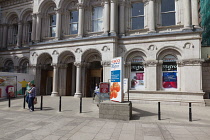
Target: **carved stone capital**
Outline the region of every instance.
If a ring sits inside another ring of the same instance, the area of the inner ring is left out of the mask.
[[[77,68],[81,68],[82,66],[82,62],[74,62],[74,64]]]
[[[131,62],[125,62],[125,67],[127,67],[131,66]]]
[[[104,67],[110,67],[111,65],[111,61],[101,61],[101,65]]]
[[[185,66],[184,65],[184,64],[182,60],[177,60],[176,62],[178,66],[179,67]]]
[[[184,63],[182,64],[187,65],[200,65],[205,61],[202,59],[185,59],[181,61]]]
[[[58,64],[58,67],[62,69],[65,69],[69,66],[66,64]]]
[[[157,60],[149,60],[145,61],[142,63],[148,67],[156,67],[159,63],[159,61]]]
[[[83,9],[85,5],[83,4],[85,3],[77,3],[77,9]]]

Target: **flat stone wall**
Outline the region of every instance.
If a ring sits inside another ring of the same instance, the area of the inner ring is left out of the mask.
[[[123,120],[127,121],[131,119],[132,115],[132,102],[126,102],[120,103],[109,101],[104,101],[99,104],[99,118],[108,119]]]

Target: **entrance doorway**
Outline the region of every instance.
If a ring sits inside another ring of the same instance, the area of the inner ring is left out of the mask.
[[[101,64],[100,61],[93,61],[95,62],[90,62],[90,65],[88,69],[87,67],[86,80],[86,91],[85,96],[88,97],[92,97],[97,83],[98,88],[101,81],[102,83],[103,79],[103,69]]]
[[[51,95],[52,91],[53,75],[53,67],[49,65],[44,69],[41,69],[41,76],[40,91],[40,95]]]

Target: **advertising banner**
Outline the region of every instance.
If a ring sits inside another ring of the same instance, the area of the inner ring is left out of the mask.
[[[110,100],[112,101],[119,102],[123,102],[124,99],[122,98],[124,97],[123,94],[123,77],[122,73],[123,75],[122,69],[123,71],[123,61],[122,57],[119,57],[112,59],[111,64],[111,78],[110,95]]]
[[[109,93],[109,83],[107,82],[101,82],[99,86],[100,92],[101,93]]]
[[[177,88],[177,73],[173,72],[164,72],[163,75],[163,88]]]
[[[128,78],[124,78],[124,93],[128,93]]]
[[[15,76],[0,76],[0,87],[2,92],[1,97],[1,98],[8,97],[9,93],[10,95],[10,97],[15,97],[16,95],[15,93],[17,89],[17,77]]]

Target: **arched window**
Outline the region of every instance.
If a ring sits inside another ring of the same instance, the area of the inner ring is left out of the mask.
[[[139,90],[144,88],[145,83],[144,82],[144,67],[143,63],[144,59],[142,57],[138,56],[139,57],[134,57],[131,61],[131,73],[130,77],[131,81],[131,89],[135,90]]]
[[[4,68],[4,72],[14,72],[14,62],[13,64],[12,60],[9,60],[5,63]]]
[[[10,45],[16,45],[17,43],[18,28],[18,17],[16,15],[12,16],[9,20],[9,24],[8,35],[8,45],[12,46]]]
[[[162,0],[161,3],[161,14],[162,26],[168,26],[175,25],[176,22],[175,17],[176,12],[175,11],[175,0]]]
[[[134,3],[132,4],[131,15],[131,28],[132,30],[139,29],[144,29],[144,3],[142,2],[138,3]]]
[[[178,59],[174,56],[172,55],[167,55],[163,58],[162,71],[162,88],[165,89],[177,89],[177,65],[176,60]]]

